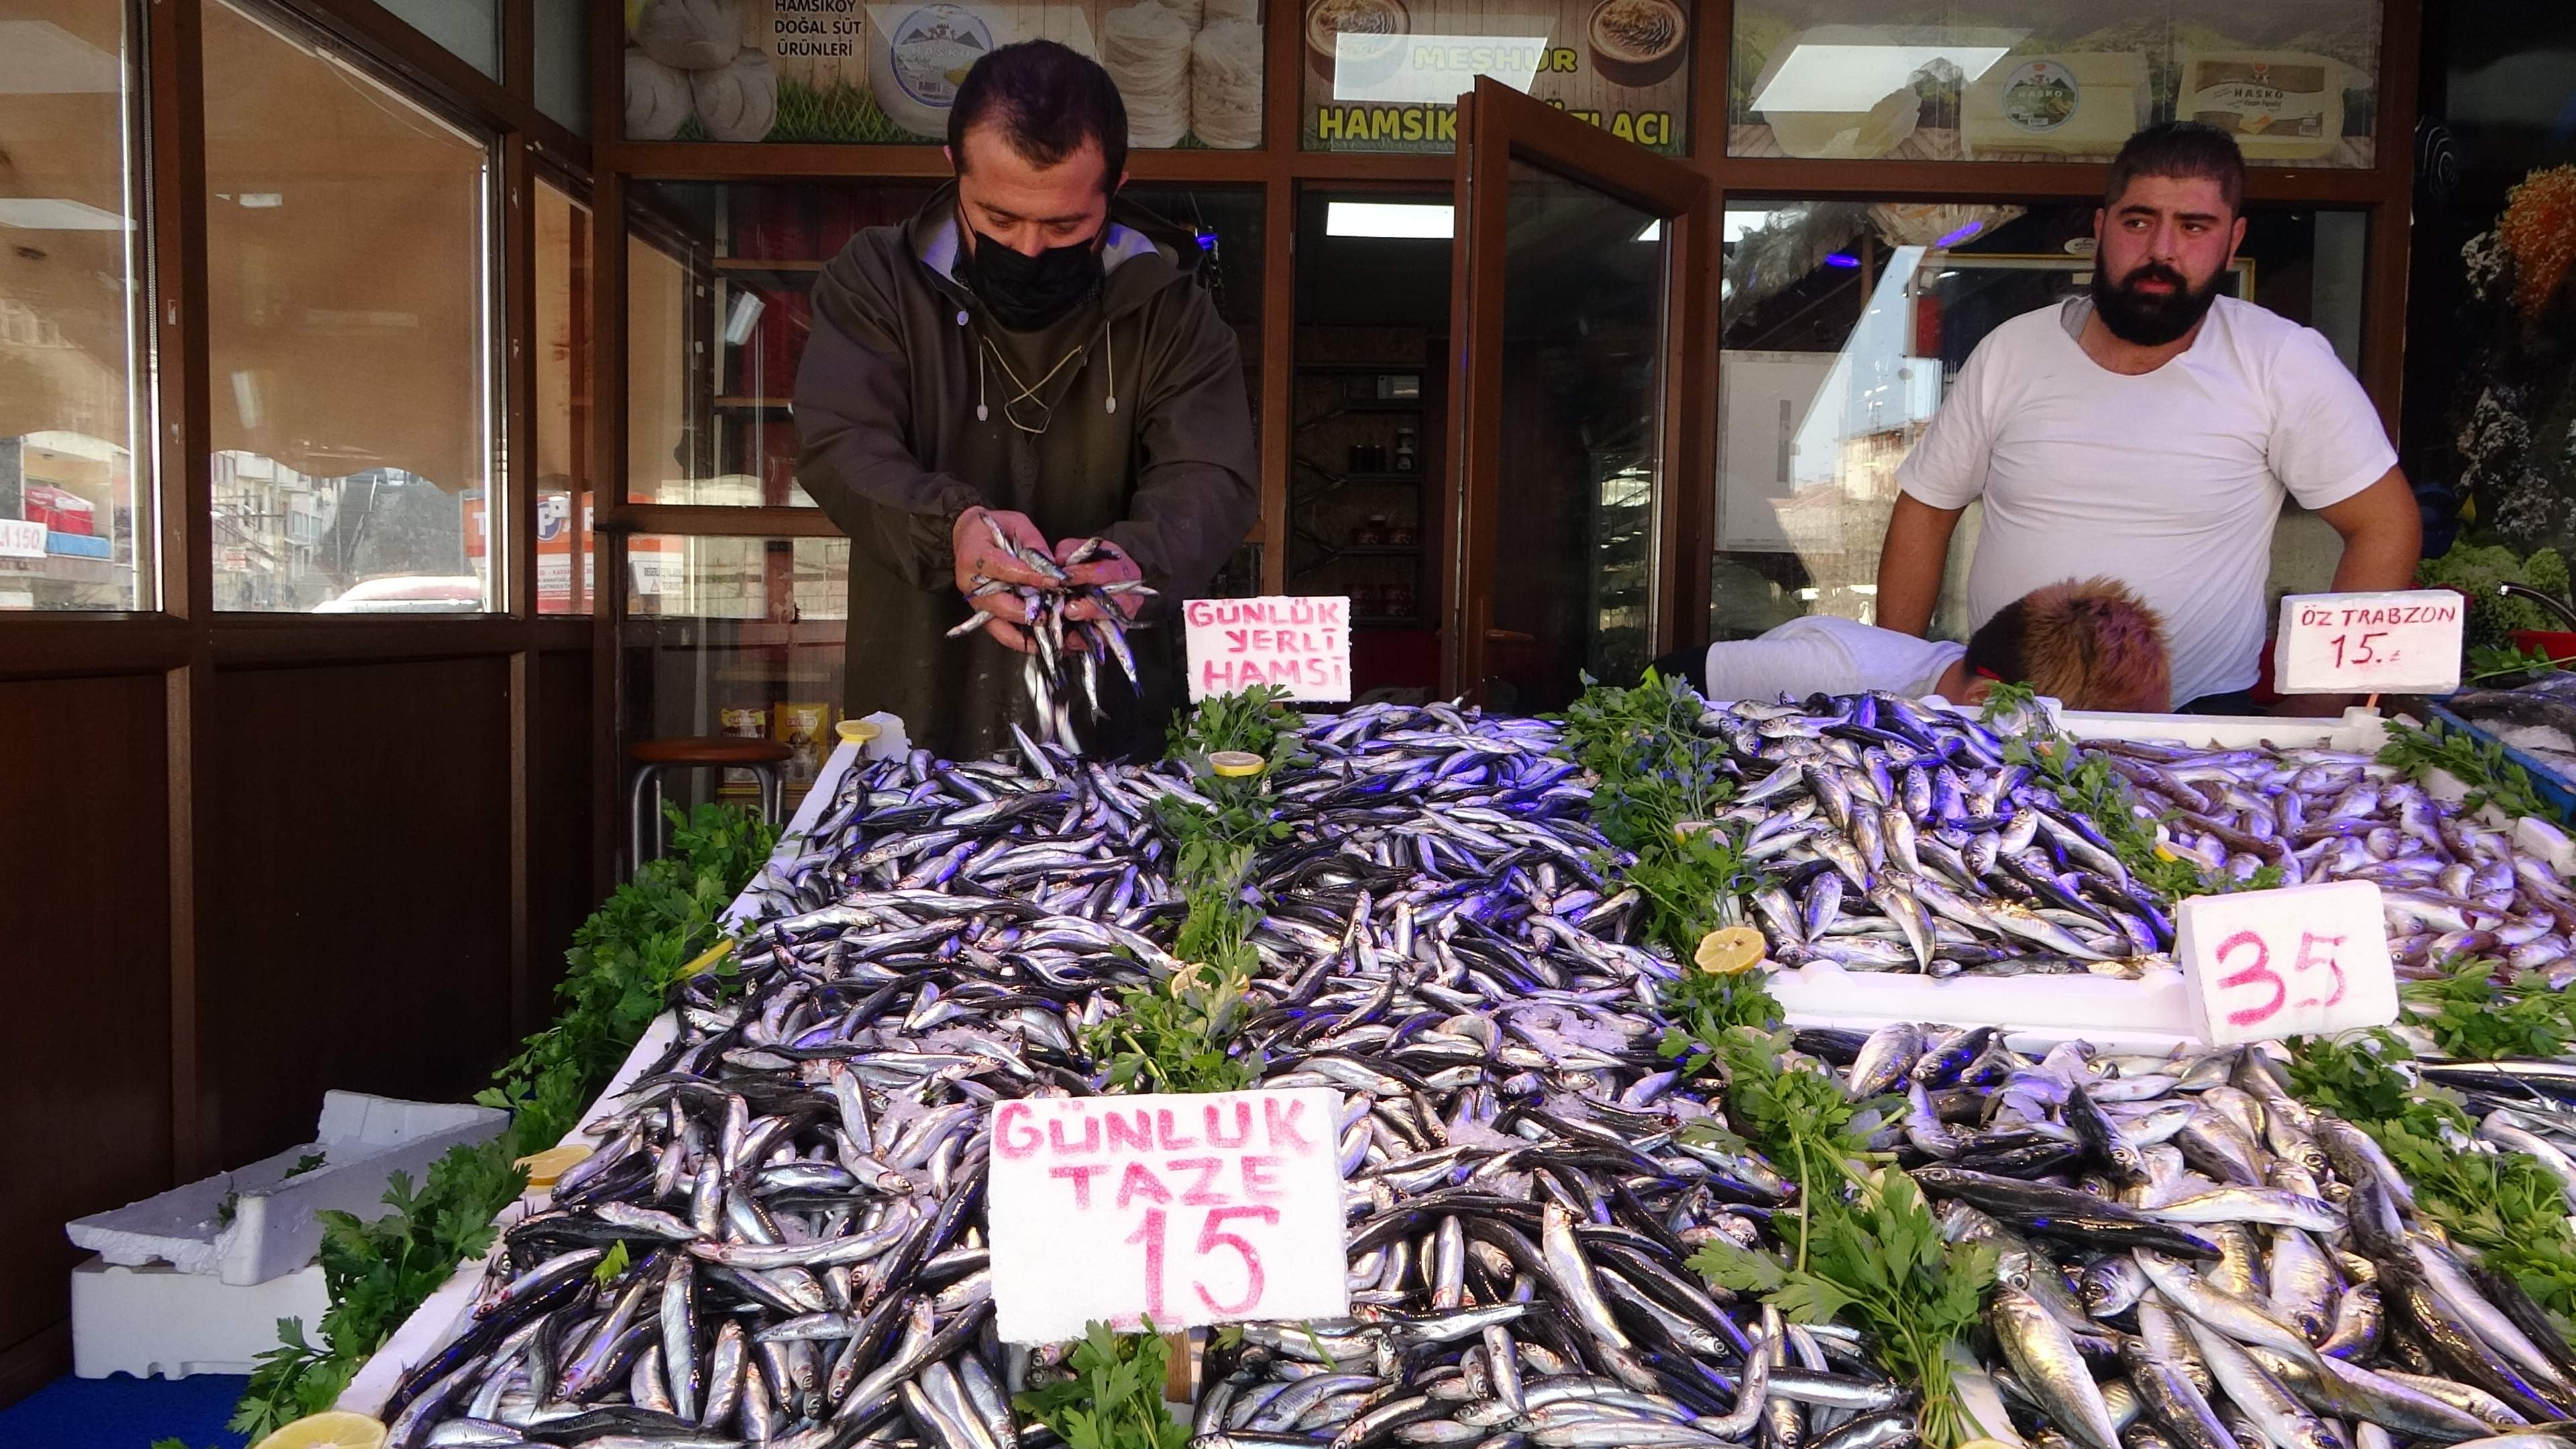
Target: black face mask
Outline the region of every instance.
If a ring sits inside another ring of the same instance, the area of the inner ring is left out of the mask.
[[[1054,324],[1092,294],[1105,276],[1096,237],[1029,256],[977,231],[973,253],[964,259],[963,278],[998,324],[1013,331],[1037,331]]]
[[[2199,323],[2211,308],[2226,274],[2215,275],[2203,290],[2192,290],[2178,271],[2159,262],[2142,263],[2117,283],[2110,282],[2104,269],[2096,267],[2090,289],[2097,313],[2112,334],[2136,346],[2159,347],[2177,340]],[[2134,289],[2138,282],[2150,277],[2166,282],[2173,290],[2155,294]]]

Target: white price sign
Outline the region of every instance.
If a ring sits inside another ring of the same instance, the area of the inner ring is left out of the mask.
[[[2397,1017],[2398,999],[2379,887],[2368,881],[2348,881],[2187,898],[2176,909],[2176,959],[2183,969],[2191,1004],[2206,1041],[2219,1046],[2391,1024]]]
[[[1160,1329],[1250,1320],[1339,1319],[1349,1312],[1342,1190],[1336,1148],[1339,1095],[1325,1088],[1211,1094],[1020,1099],[995,1106],[988,1202],[998,1330],[1007,1342],[1036,1345],[1078,1338],[1093,1320],[1132,1330],[1148,1318]]]
[[[41,558],[45,556],[48,530],[43,523],[14,519],[0,519],[0,556],[13,557]]]
[[[1190,693],[1193,702],[1262,685],[1286,687],[1291,698],[1308,701],[1346,701],[1350,699],[1350,608],[1347,596],[1295,596],[1240,599],[1193,599],[1183,606]]]
[[[2293,595],[2283,597],[2275,646],[2275,687],[2284,694],[2411,692],[2447,693],[2458,688],[2466,599],[2456,591],[2436,589],[2380,593]]]

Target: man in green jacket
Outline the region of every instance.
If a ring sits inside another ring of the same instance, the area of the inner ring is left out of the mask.
[[[963,639],[942,637],[973,613],[964,596],[981,578],[1034,586],[1042,580],[994,541],[998,533],[1063,561],[1088,539],[1106,543],[1069,572],[1075,583],[1141,582],[1154,592],[1109,595],[1129,612],[1141,699],[1114,667],[1101,671],[1102,723],[1076,707],[1077,732],[1091,754],[1151,758],[1183,693],[1177,604],[1203,592],[1258,518],[1255,447],[1236,340],[1194,275],[1203,255],[1194,237],[1115,202],[1127,150],[1125,108],[1106,70],[1062,45],[1038,40],[995,49],[970,69],[953,99],[947,152],[956,175],[907,225],[863,230],[825,268],[814,291],[814,323],[794,391],[802,486],[853,540],[845,697],[851,712],[893,711],[915,742],[949,758],[975,758],[1011,745],[1010,724],[1036,725],[1022,675],[1029,641],[1014,594],[988,594],[975,605],[1000,617]]]

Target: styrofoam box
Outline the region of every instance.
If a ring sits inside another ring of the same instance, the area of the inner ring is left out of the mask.
[[[1851,972],[1831,962],[1775,972],[1769,983],[1790,1024],[1868,1030],[1898,1022],[1997,1025],[2015,1047],[2040,1047],[2072,1039],[2123,1052],[2159,1052],[2200,1041],[2182,973],[2177,969],[2150,969],[2138,981],[2083,975],[1999,977],[1970,974],[1940,979],[1905,971]],[[2386,742],[2386,724],[2375,709],[2350,708],[2340,721],[2285,718],[2130,714],[2060,710],[2044,700],[2063,731],[2085,740],[2170,741],[2219,748],[2314,746],[2373,754]]]
[[[349,1383],[334,1407],[378,1416],[404,1375],[448,1345],[469,1327],[471,1306],[490,1262],[488,1256],[464,1264],[405,1321]],[[863,747],[845,742],[836,747],[781,836],[771,864],[779,865],[805,850],[800,838],[810,832],[837,793],[840,780],[861,758],[878,759],[907,750],[902,720],[888,714],[867,717],[885,727],[882,737]],[[678,1019],[668,1011],[655,1019],[564,1143],[590,1145],[595,1141],[594,1127],[633,1081],[665,1054],[678,1034]],[[547,1205],[551,1195],[539,1189],[525,1195],[495,1219],[503,1229]],[[751,914],[750,887],[723,913],[726,923],[737,922]]]
[[[507,1126],[507,1112],[483,1106],[410,1102],[341,1091],[326,1092],[315,1140],[242,1168],[205,1178],[128,1206],[78,1219],[66,1226],[71,1240],[118,1267],[165,1263],[185,1273],[211,1275],[229,1286],[253,1285],[285,1275],[312,1261],[322,1240],[318,1212],[339,1209],[370,1220],[386,1211],[382,1203],[391,1173],[403,1171],[417,1189],[431,1163],[454,1147],[488,1140]],[[290,1176],[300,1158],[323,1153],[325,1166]],[[229,1225],[219,1221],[226,1196],[234,1196],[235,1210]]]
[[[251,1286],[228,1285],[212,1274],[184,1272],[162,1263],[137,1268],[111,1265],[94,1256],[75,1267],[71,1275],[74,1373],[93,1380],[116,1373],[181,1378],[200,1373],[247,1374],[256,1369],[255,1356],[278,1345],[278,1320],[298,1317],[311,1328],[328,1306],[324,1275],[318,1263]]]

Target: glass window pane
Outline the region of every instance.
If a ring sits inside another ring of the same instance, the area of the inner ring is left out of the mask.
[[[151,470],[138,356],[142,302],[137,160],[140,120],[131,18],[121,0],[0,0],[0,136],[6,136],[7,164],[0,174],[0,388],[0,610],[143,609],[155,606]]]
[[[2072,7],[2049,0],[2003,0],[1973,12],[1898,0],[1741,0],[1734,10],[1729,151],[1735,155],[1843,159],[2104,160],[2137,128],[2157,119],[2198,119],[2232,131],[2254,165],[2367,168],[2373,164],[2381,0],[2100,0]]]
[[[593,606],[594,580],[589,453],[591,354],[589,346],[589,209],[541,177],[535,184],[535,296],[537,500],[536,578],[539,613],[588,613]]]
[[[1018,40],[1049,38],[1099,60],[1123,93],[1133,148],[1250,149],[1262,143],[1262,6],[1259,0],[1087,0],[1070,4],[995,6],[819,0],[812,4],[743,6],[682,0],[628,0],[624,63],[625,135],[628,140],[940,144],[958,79],[982,53]]]
[[[1663,154],[1685,154],[1689,146],[1693,0],[1541,0],[1516,7],[1408,7],[1404,0],[1307,0],[1299,144],[1306,150],[1450,153],[1456,142],[1455,98],[1487,76]]]
[[[1353,693],[1425,702],[1439,683],[1441,598],[1439,484],[1448,466],[1444,435],[1451,286],[1450,192],[1445,188],[1415,192],[1308,190],[1298,198],[1296,265],[1296,373],[1292,403],[1288,514],[1282,533],[1287,593],[1348,596],[1353,602]]]
[[[499,0],[379,0],[385,8],[446,49],[496,80],[500,75],[498,27]]]
[[[777,184],[647,183],[639,185],[629,244],[629,486],[636,501],[679,504],[814,506],[796,479],[797,443],[790,404],[811,321],[810,290],[821,270],[861,229],[907,222],[938,188],[935,183],[790,182]],[[1243,350],[1246,388],[1258,415],[1263,196],[1257,187],[1137,186],[1122,191],[1121,202],[1198,235],[1216,263],[1210,279],[1218,310],[1234,327]]]
[[[631,612],[624,634],[628,739],[728,734],[776,738],[799,750],[783,770],[791,803],[813,779],[844,700],[842,670],[847,610],[848,544],[840,539],[645,535],[628,540]],[[684,801],[754,793],[755,783],[748,771],[703,771],[694,779],[670,776],[669,797]]]
[[[1718,476],[1709,627],[1715,640],[1749,638],[1801,614],[1821,613],[1873,622],[1880,546],[1896,494],[1896,472],[1978,343],[2006,320],[2075,296],[2091,283],[2091,204],[1748,203],[1725,212]],[[2362,214],[2253,206],[2231,292],[2322,332],[2353,367],[2361,328]],[[2271,592],[2324,589],[2341,546],[2324,522],[2291,506],[2275,534]],[[1953,539],[1933,633],[1957,639],[1966,631],[1965,571],[1979,532],[1979,505],[1970,504]]]
[[[1633,679],[1651,658],[1656,506],[1662,483],[1662,370],[1669,250],[1654,216],[1575,181],[1512,161],[1505,267],[1496,556],[1510,569],[1509,584],[1494,591],[1485,641],[1487,704],[1513,714],[1563,709],[1581,688],[1580,678]]]
[[[434,116],[394,88],[285,26],[226,3],[204,11],[210,365],[213,382],[214,591],[217,609],[379,613],[470,612],[491,608],[496,595],[487,525],[493,454],[490,381],[488,143]]]
[[[533,65],[536,101],[542,112],[577,135],[588,137],[592,106],[590,91],[590,4],[585,0],[535,0]]]

